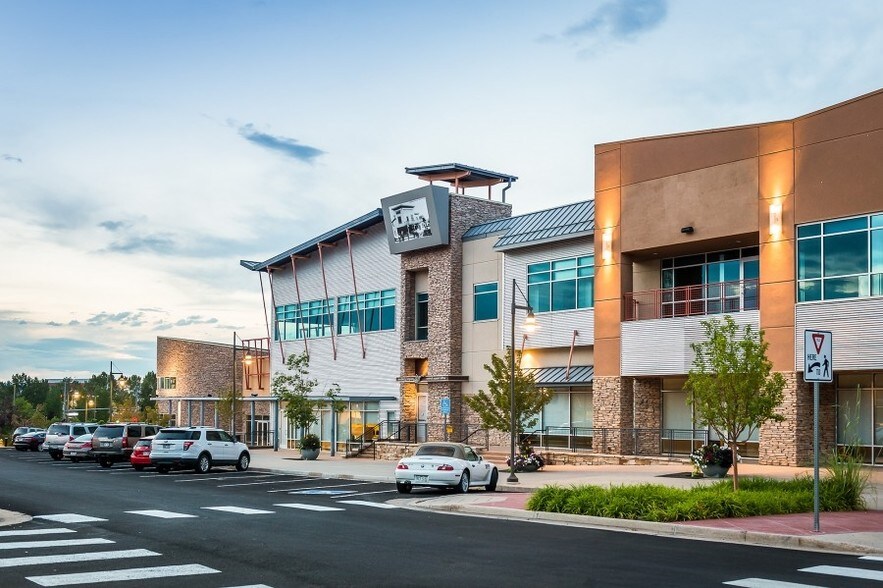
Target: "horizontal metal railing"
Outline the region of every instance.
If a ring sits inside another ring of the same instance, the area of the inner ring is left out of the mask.
[[[628,293],[624,294],[623,321],[630,321],[689,316],[699,316],[759,309],[759,291],[757,278],[736,281],[711,283]]]
[[[685,456],[706,443],[720,441],[712,437],[707,429],[610,428],[582,427],[549,427],[522,434],[522,442],[526,441],[546,451],[557,451],[578,452],[582,451],[602,453],[610,449],[621,455],[648,456]],[[740,455],[754,458],[757,454],[757,442],[740,442]]]

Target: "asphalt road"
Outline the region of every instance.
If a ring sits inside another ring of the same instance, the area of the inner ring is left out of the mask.
[[[779,586],[745,580],[755,578],[815,586],[879,586],[883,578],[883,562],[846,556],[715,543],[519,521],[450,515],[407,508],[392,484],[315,478],[221,468],[202,476],[187,471],[163,475],[119,465],[105,470],[92,463],[53,462],[48,455],[0,449],[0,508],[22,512],[36,517],[28,523],[0,528],[0,587],[81,585],[166,587],[319,586],[717,586],[730,581],[742,586]],[[433,494],[434,490],[414,490],[413,498]]]

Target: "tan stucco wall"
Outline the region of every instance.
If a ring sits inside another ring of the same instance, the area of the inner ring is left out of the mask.
[[[489,375],[482,366],[490,363],[492,354],[501,352],[501,321],[506,314],[502,308],[503,295],[501,282],[502,262],[502,255],[492,249],[498,237],[490,237],[463,242],[463,282],[462,286],[463,316],[462,324],[463,336],[463,354],[462,365],[463,373],[470,379],[461,386],[464,394],[474,394],[480,389],[485,389]],[[474,310],[473,285],[488,282],[498,282],[498,320],[473,322]]]

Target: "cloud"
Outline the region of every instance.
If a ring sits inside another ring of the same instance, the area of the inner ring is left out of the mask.
[[[1,156],[0,154],[0,158],[4,161],[16,163],[23,163],[23,161],[20,157],[8,154],[2,154]]]
[[[176,245],[174,240],[168,235],[158,234],[159,235],[135,236],[131,236],[121,240],[115,241],[108,245],[105,251],[130,254],[145,251],[161,254],[172,254],[176,249]]]
[[[115,232],[119,230],[124,228],[128,228],[132,226],[130,222],[124,221],[111,221],[110,220],[101,222],[98,226],[102,227],[112,232]]]
[[[89,318],[85,321],[87,325],[100,327],[117,324],[130,327],[137,327],[145,324],[144,313],[140,312],[135,312],[125,311],[123,312],[111,314],[112,313],[102,312]]]
[[[251,122],[240,126],[234,121],[228,119],[227,124],[232,127],[237,129],[238,133],[247,140],[257,145],[307,163],[311,163],[317,157],[326,152],[311,146],[300,144],[296,139],[273,135],[259,131],[255,127]]]
[[[161,320],[154,323],[153,331],[163,331],[179,327],[185,327],[195,325],[217,325],[219,322],[217,318],[209,317],[205,317],[198,315],[192,315],[173,322],[168,322]]]
[[[46,324],[49,326],[58,327],[63,326],[63,324],[55,321],[50,321]]]
[[[545,35],[539,40],[568,42],[577,46],[582,54],[591,54],[612,43],[632,42],[640,35],[656,28],[665,18],[668,10],[666,0],[611,0],[597,7],[592,15],[580,23],[569,27],[557,35]]]

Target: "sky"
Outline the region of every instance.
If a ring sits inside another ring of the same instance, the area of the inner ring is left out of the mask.
[[[266,334],[259,277],[239,265],[241,259],[262,261],[378,207],[381,198],[420,186],[403,168],[455,161],[520,177],[506,195],[516,215],[593,197],[593,146],[614,140],[790,119],[883,87],[883,2],[812,0],[706,2],[701,0],[469,1],[130,0],[0,0],[0,382],[20,372],[39,378],[86,377],[113,368],[127,375],[155,370],[156,336],[224,342]]]

